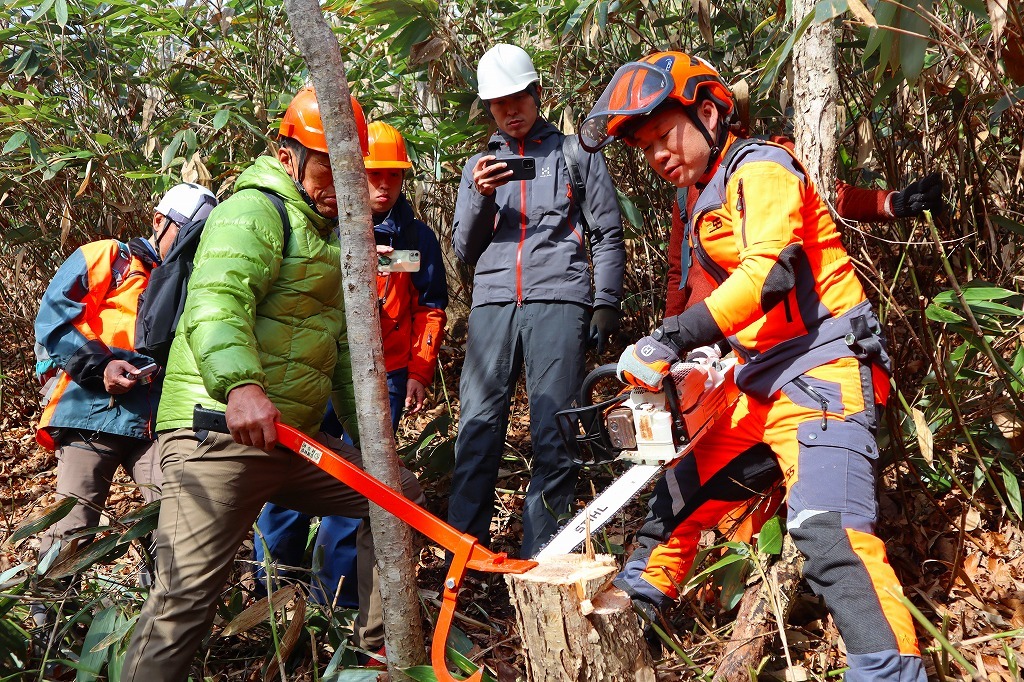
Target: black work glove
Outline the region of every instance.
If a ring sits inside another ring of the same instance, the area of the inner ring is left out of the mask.
[[[928,175],[908,185],[906,189],[892,196],[892,214],[898,218],[904,218],[916,216],[927,210],[937,213],[942,212],[944,205],[942,195],[944,187],[943,181],[940,173],[936,172]]]
[[[620,329],[620,314],[617,309],[609,306],[596,307],[592,315],[588,340],[588,346],[592,347],[596,345],[597,350],[599,354],[604,352],[608,338]]]

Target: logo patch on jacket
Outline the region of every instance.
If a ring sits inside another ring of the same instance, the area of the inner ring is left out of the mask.
[[[721,218],[717,216],[713,216],[710,220],[711,225],[707,231],[709,235],[723,227],[723,222]]]
[[[552,173],[550,165],[546,165],[541,168],[539,177],[544,178],[551,177]]]

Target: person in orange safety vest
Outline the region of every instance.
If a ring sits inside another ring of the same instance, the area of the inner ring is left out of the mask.
[[[803,574],[814,591],[824,597],[847,648],[848,680],[926,680],[912,618],[899,599],[903,588],[887,560],[884,543],[875,535],[878,416],[888,394],[889,361],[878,322],[826,206],[800,162],[785,146],[737,137],[728,130],[735,101],[714,67],[682,52],[660,52],[620,67],[581,127],[580,142],[592,152],[619,138],[641,149],[655,172],[679,188],[697,187],[700,193],[687,217],[686,247],[714,285],[708,296],[623,351],[618,364],[619,378],[631,385],[657,391],[673,363],[699,348],[713,355],[713,345],[726,339],[740,361],[735,377],[742,395],[685,459],[658,482],[636,549],[615,581],[649,614],[674,598],[695,557],[700,533],[752,492],[727,482],[773,478],[780,468],[787,486],[788,530],[807,558]],[[772,449],[776,462],[748,456],[759,442]],[[708,485],[726,489],[727,494],[707,495]]]
[[[58,269],[43,295],[35,322],[36,374],[45,387],[36,439],[45,449],[57,451],[57,496],[76,498],[80,502],[42,535],[39,550],[41,574],[50,564],[69,533],[98,526],[114,475],[121,466],[136,483],[147,503],[158,498],[162,479],[156,454],[154,427],[161,383],[157,375],[139,372],[153,361],[135,350],[136,320],[140,297],[148,285],[153,268],[162,262],[183,225],[206,217],[218,201],[206,187],[183,182],[171,188],[154,208],[151,237],[122,242],[115,239],[98,240],[78,248]],[[46,605],[34,604],[31,612],[37,627],[47,624]],[[144,569],[139,576],[144,584],[151,578]]]

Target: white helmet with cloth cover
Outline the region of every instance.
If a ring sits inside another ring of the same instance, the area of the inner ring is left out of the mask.
[[[164,215],[180,227],[192,221],[206,218],[218,202],[214,194],[207,188],[197,184],[188,182],[175,185],[163,196],[155,208],[156,212]]]

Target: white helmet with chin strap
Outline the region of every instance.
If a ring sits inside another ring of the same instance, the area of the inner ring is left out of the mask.
[[[484,102],[524,91],[533,83],[539,83],[540,78],[530,57],[525,50],[514,45],[499,43],[487,51],[481,58],[477,66],[478,95]]]

